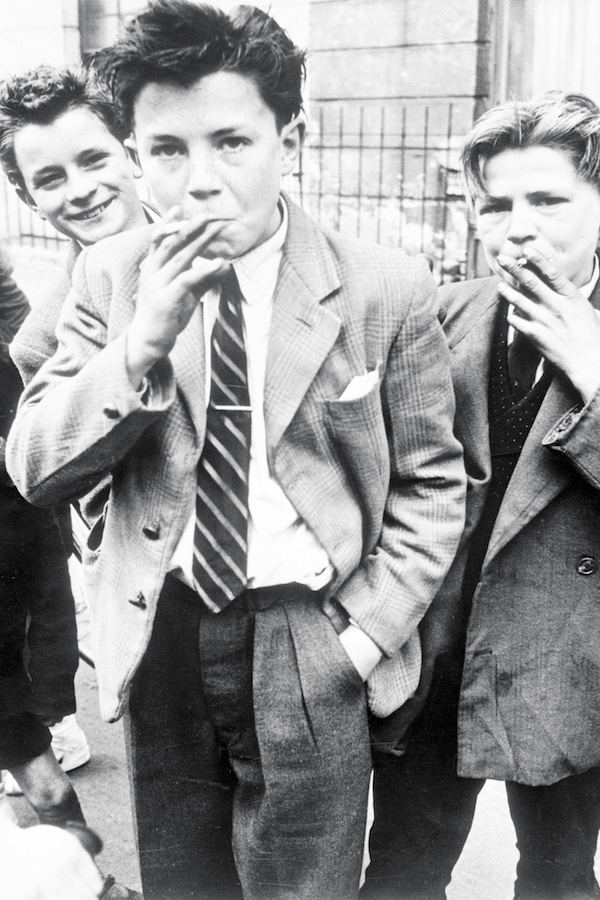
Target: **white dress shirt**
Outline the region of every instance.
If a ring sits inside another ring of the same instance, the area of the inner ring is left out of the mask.
[[[332,579],[333,569],[326,552],[306,525],[269,471],[267,455],[264,410],[264,390],[268,343],[274,295],[287,229],[287,209],[281,203],[282,221],[276,233],[261,245],[232,263],[243,295],[242,308],[248,371],[248,384],[252,415],[252,428],[249,479],[248,586],[255,587],[294,582],[303,583],[316,591]],[[190,498],[190,517],[171,562],[171,572],[189,585],[193,586],[192,571],[193,543],[195,519],[195,498]],[[207,292],[202,298],[206,368],[205,401],[209,402],[211,379],[211,334],[217,314],[220,294],[218,288]]]

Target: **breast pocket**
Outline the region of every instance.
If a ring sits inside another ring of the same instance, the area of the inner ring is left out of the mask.
[[[356,487],[370,505],[374,502],[379,506],[387,493],[390,471],[388,443],[381,400],[380,385],[376,384],[363,396],[350,400],[332,400],[324,401],[326,426],[346,472]]]

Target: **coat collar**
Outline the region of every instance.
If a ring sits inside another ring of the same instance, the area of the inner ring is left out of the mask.
[[[311,384],[337,338],[341,324],[340,319],[322,302],[340,289],[340,280],[332,252],[323,232],[298,207],[285,197],[289,215],[289,225],[275,293],[267,356],[264,403],[267,444],[270,454],[276,448]]]
[[[471,480],[476,484],[486,483],[491,474],[491,459],[489,443],[488,393],[490,363],[496,326],[501,307],[496,287],[497,279],[494,277],[466,283],[453,289],[457,292],[444,323],[452,355],[453,378],[457,396],[456,429],[465,446],[465,459]],[[557,375],[552,380],[524,445],[507,489],[492,532],[484,566],[570,483],[573,473],[553,451],[542,444],[543,437],[567,411],[581,400],[563,376]],[[477,520],[483,505],[483,497],[473,491],[470,520]],[[590,299],[595,308],[600,308],[600,284],[597,284]],[[447,294],[441,289],[442,302]]]
[[[570,383],[558,373],[552,380],[523,448],[504,497],[490,540],[486,557],[486,563],[494,556],[524,527],[561,492],[568,486],[574,476],[574,471],[551,449],[542,444],[542,439],[570,409],[581,403],[581,399]],[[600,285],[597,281],[589,300],[596,309],[600,308]]]

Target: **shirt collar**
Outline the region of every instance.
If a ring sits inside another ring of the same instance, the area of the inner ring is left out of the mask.
[[[288,212],[285,204],[281,199],[278,206],[281,217],[280,223],[274,234],[261,244],[237,259],[233,261],[233,267],[238,279],[244,299],[250,304],[254,302],[257,296],[256,287],[270,274],[278,270],[287,233],[288,225]]]

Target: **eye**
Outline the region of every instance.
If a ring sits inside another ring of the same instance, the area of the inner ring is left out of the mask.
[[[177,144],[173,142],[164,142],[153,146],[151,150],[151,155],[158,158],[167,159],[172,159],[183,153],[183,149]]]
[[[33,185],[34,189],[49,190],[56,188],[64,179],[63,174],[57,171],[40,176],[34,179]]]
[[[541,207],[550,207],[557,206],[563,203],[567,202],[566,198],[557,196],[545,196],[533,199],[533,205]]]
[[[84,158],[83,163],[84,167],[91,168],[101,167],[105,162],[110,155],[104,151],[97,151],[89,154]]]
[[[487,216],[504,213],[510,211],[510,203],[503,201],[483,201],[477,208],[478,215],[483,216]]]
[[[232,153],[239,152],[241,149],[249,144],[248,140],[240,136],[229,136],[222,139],[219,143],[219,148],[227,152]]]

